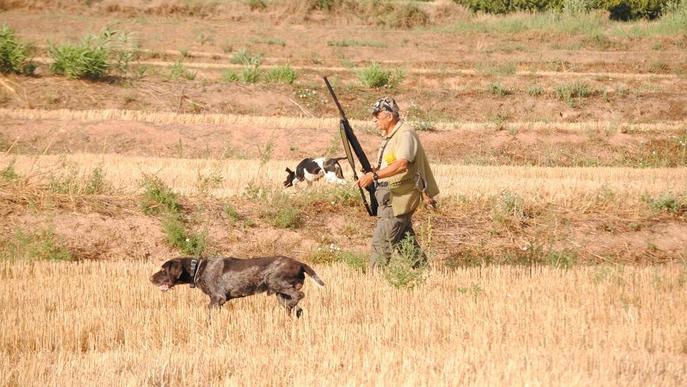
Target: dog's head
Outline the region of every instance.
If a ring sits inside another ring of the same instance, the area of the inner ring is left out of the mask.
[[[166,291],[170,289],[180,282],[180,279],[185,271],[181,260],[177,258],[177,259],[168,260],[162,265],[161,270],[151,276],[150,281],[155,285],[159,287],[161,291]]]
[[[287,188],[292,186],[293,185],[293,181],[296,176],[295,172],[291,170],[287,167],[285,170],[287,173],[288,174],[286,179],[283,183],[284,187],[286,187]]]

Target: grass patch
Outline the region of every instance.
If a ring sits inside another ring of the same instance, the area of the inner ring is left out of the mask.
[[[512,92],[504,86],[499,82],[494,82],[489,84],[487,89],[490,94],[502,97],[505,96],[510,95]]]
[[[344,39],[342,40],[331,40],[327,42],[327,45],[331,47],[363,47],[384,48],[388,46],[384,42],[369,40],[362,40]]]
[[[358,80],[365,86],[369,88],[396,88],[401,83],[405,75],[400,69],[393,70],[395,71],[385,69],[374,61],[373,63],[357,72]]]
[[[0,72],[5,74],[10,73],[29,75],[33,74],[36,67],[34,63],[29,58],[31,47],[23,43],[18,40],[14,31],[5,24],[0,29]]]
[[[169,66],[169,78],[172,80],[183,79],[190,80],[194,80],[198,72],[193,72],[187,69],[187,68],[179,59],[175,63]]]
[[[566,101],[569,106],[574,107],[576,99],[586,98],[592,96],[595,92],[588,84],[578,81],[574,81],[576,82],[559,85],[555,88],[555,92],[558,99]]]
[[[181,208],[177,196],[168,185],[163,182],[158,176],[144,173],[140,183],[142,187],[143,191],[141,199],[141,208],[145,215],[155,215],[163,213],[171,213],[176,214],[180,212]]]
[[[360,253],[344,250],[333,244],[326,246],[320,246],[309,254],[305,260],[314,264],[324,265],[338,263],[342,263],[354,270],[360,272],[365,273],[367,268],[366,256]]]
[[[269,83],[279,83],[292,84],[296,80],[297,76],[296,71],[289,65],[275,67],[268,71],[265,75],[265,81]]]
[[[517,69],[516,65],[513,63],[479,63],[475,66],[477,71],[482,74],[494,76],[499,76],[512,75],[516,73]]]
[[[14,233],[10,239],[4,241],[2,250],[0,252],[0,259],[12,261],[17,260],[28,260],[32,261],[47,260],[69,261],[73,260],[73,257],[68,249],[64,245],[63,241],[50,229],[45,229],[37,232],[30,232],[18,231]]]
[[[230,60],[230,63],[235,64],[240,64],[250,66],[259,66],[262,62],[262,55],[257,53],[252,53],[245,48],[239,50],[233,54]]]
[[[70,194],[91,195],[102,194],[111,190],[111,186],[106,180],[103,168],[100,166],[93,169],[90,173],[81,175],[76,167],[69,167],[66,172],[50,176],[48,187],[50,191],[60,194]]]
[[[528,95],[535,97],[540,96],[544,94],[544,90],[541,86],[537,85],[531,85],[527,90]]]

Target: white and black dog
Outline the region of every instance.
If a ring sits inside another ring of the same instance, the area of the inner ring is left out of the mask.
[[[297,166],[295,172],[286,167],[287,177],[283,184],[287,187],[295,186],[299,182],[305,181],[309,185],[313,182],[318,180],[324,176],[326,182],[330,183],[345,184],[343,173],[339,161],[346,159],[346,157],[334,158],[329,158],[322,157],[318,158],[307,158],[302,160]]]

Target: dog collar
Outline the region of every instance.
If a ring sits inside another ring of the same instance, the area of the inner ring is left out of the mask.
[[[197,280],[197,276],[200,270],[200,267],[202,263],[202,261],[196,259],[192,259],[191,264],[191,268],[192,282],[188,285],[193,289],[196,285]]]

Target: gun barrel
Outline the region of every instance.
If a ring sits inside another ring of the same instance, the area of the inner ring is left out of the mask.
[[[325,83],[332,98],[339,111],[340,114],[343,119],[347,120],[345,113],[329,81],[325,75],[323,78]]]

